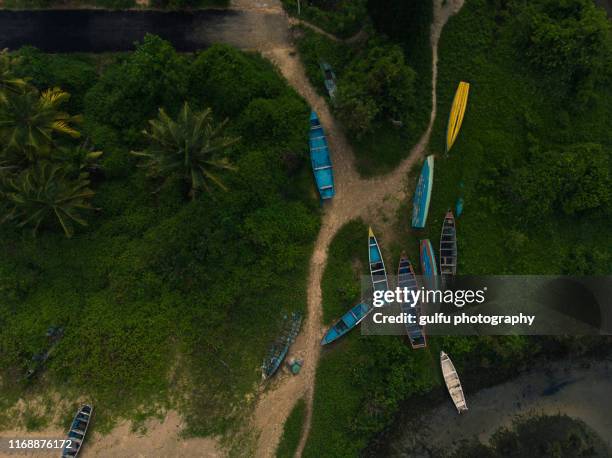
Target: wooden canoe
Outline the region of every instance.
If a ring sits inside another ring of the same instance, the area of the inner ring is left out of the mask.
[[[333,169],[328,145],[325,134],[318,117],[316,113],[312,111],[310,117],[310,128],[309,139],[311,163],[316,183],[321,199],[331,199],[335,194]]]
[[[439,256],[440,260],[440,274],[443,276],[455,276],[457,269],[457,251],[456,228],[454,215],[451,210],[448,210],[444,219],[441,235]]]
[[[370,226],[369,231],[368,241],[369,249],[368,248],[369,255],[369,262],[373,291],[384,291],[388,290],[388,281],[384,262],[380,248],[376,238]]]
[[[469,83],[461,81],[456,91],[451,107],[446,134],[446,152],[449,152],[457,138],[462,124],[466,109],[469,91],[470,87]]]
[[[334,324],[327,332],[321,341],[321,345],[326,345],[338,339],[346,334],[360,323],[368,314],[372,309],[367,303],[359,303],[353,307],[346,313],[342,317],[339,321]]]
[[[62,452],[62,458],[75,458],[79,453],[83,444],[93,412],[93,406],[86,404],[80,407],[71,424],[67,437],[65,446]]]
[[[412,227],[414,228],[421,229],[425,227],[429,209],[432,191],[434,167],[434,155],[429,155],[424,162],[413,198],[412,221]]]
[[[451,398],[456,407],[459,414],[468,410],[463,390],[459,378],[458,374],[451,360],[445,352],[441,351],[440,356],[441,366],[444,379]]]
[[[326,62],[321,62],[320,64],[324,79],[324,83],[329,95],[331,99],[334,99],[336,92],[337,88],[336,81],[336,76],[331,66]]]
[[[434,250],[429,239],[420,240],[420,249],[421,271],[425,285],[429,290],[437,289],[438,285],[438,276],[437,267]]]
[[[422,348],[426,346],[426,338],[424,332],[423,327],[418,324],[420,318],[421,306],[419,302],[413,304],[410,302],[400,302],[401,311],[414,317],[415,324],[407,323],[405,324],[409,340],[413,349]],[[400,258],[398,270],[398,287],[403,291],[404,289],[418,291],[419,288],[412,264],[403,251]]]

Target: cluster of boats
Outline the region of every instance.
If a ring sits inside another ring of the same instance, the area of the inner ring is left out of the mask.
[[[456,224],[453,212],[449,209],[444,218],[441,232],[438,264],[430,239],[420,240],[420,256],[422,277],[427,289],[435,289],[439,287],[438,279],[441,278],[443,288],[448,279],[457,274],[457,254]],[[426,225],[432,193],[434,170],[434,156],[429,154],[424,162],[413,198],[412,227],[416,229],[423,229]],[[362,301],[345,313],[324,335],[321,344],[326,345],[342,337],[363,320],[373,308],[367,301]],[[446,153],[451,149],[458,135],[466,109],[470,83],[460,82],[453,101],[447,129],[446,142]],[[369,265],[373,292],[389,290],[389,282],[379,244],[371,228],[369,228],[368,241]],[[457,372],[450,358],[445,352],[441,352],[440,361],[442,372],[450,395],[459,413],[468,409]],[[422,305],[408,302],[399,304],[403,312],[416,317],[405,323],[407,336],[413,349],[425,348],[427,344],[424,328],[418,324]],[[397,286],[402,289],[418,290],[419,286],[413,265],[404,251],[400,256],[397,279]],[[313,111],[311,118],[311,126],[321,126]],[[455,209],[459,214],[462,210],[463,202],[462,198]],[[318,178],[317,183],[321,197],[325,197]],[[317,171],[313,158],[313,169],[317,178]],[[313,154],[313,141],[311,136],[311,158]]]
[[[430,289],[438,287],[438,272],[444,277],[453,277],[456,273],[457,259],[456,227],[453,213],[449,210],[444,219],[440,243],[440,264],[438,268],[434,251],[429,239],[420,240],[420,254],[422,278],[427,283],[425,286]],[[369,267],[372,287],[372,291],[387,291],[389,287],[389,281],[380,246],[371,228],[369,228],[368,241]],[[331,327],[325,335],[322,341],[322,345],[331,343],[344,335],[362,321],[372,309],[371,305],[366,301],[354,306]],[[414,315],[416,319],[408,320],[416,324],[406,323],[406,331],[413,349],[426,347],[426,338],[423,327],[418,325],[421,308],[421,303],[412,304],[409,300],[400,304],[401,310],[409,315]],[[400,256],[397,277],[397,286],[401,289],[418,291],[420,287],[412,263],[404,251]]]

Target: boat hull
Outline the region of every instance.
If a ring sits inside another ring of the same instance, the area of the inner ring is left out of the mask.
[[[434,156],[430,155],[426,159],[423,165],[419,178],[413,199],[412,222],[412,228],[421,229],[425,227],[427,219],[430,204],[433,181],[434,165]]]
[[[441,367],[446,386],[453,402],[459,414],[468,410],[468,409],[464,393],[459,378],[458,374],[451,360],[446,353],[442,351],[440,354],[440,359]]]
[[[421,270],[425,286],[429,289],[436,289],[437,287],[438,276],[436,260],[434,251],[429,239],[425,239],[420,241],[420,248]]]
[[[93,413],[93,406],[86,404],[80,407],[71,424],[67,437],[67,444],[62,453],[62,458],[74,458],[78,456],[82,448]]]
[[[470,86],[469,83],[461,81],[457,89],[452,103],[447,126],[446,137],[446,152],[450,151],[458,136],[464,117],[466,109]]]
[[[456,230],[455,219],[452,212],[448,210],[443,223],[440,241],[440,249],[439,253],[440,265],[440,275],[448,277],[455,275],[457,270],[457,251]]]
[[[406,323],[405,325],[408,337],[413,349],[422,348],[426,346],[426,338],[422,327],[418,324],[420,317],[421,308],[419,303],[413,304],[410,302],[401,302],[400,305],[402,312],[412,316],[414,323]],[[408,258],[403,255],[400,259],[398,270],[398,287],[403,291],[404,289],[418,291],[419,287],[416,278],[413,267]]]
[[[309,139],[311,164],[315,180],[321,199],[325,200],[330,199],[335,195],[335,190],[333,169],[326,137],[318,117],[313,110],[310,117],[310,128]]]
[[[346,334],[360,323],[368,314],[372,309],[367,303],[360,303],[353,307],[338,321],[329,329],[321,341],[321,345],[326,345],[338,339]]]
[[[385,267],[380,248],[371,228],[369,228],[369,235],[368,239],[369,251],[369,262],[373,291],[384,291],[388,290],[388,280]]]

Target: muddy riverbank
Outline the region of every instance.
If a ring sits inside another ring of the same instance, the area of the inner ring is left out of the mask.
[[[469,411],[462,415],[458,415],[449,398],[424,414],[414,418],[404,417],[403,424],[395,428],[396,433],[387,438],[388,455],[395,457],[424,457],[434,450],[451,450],[463,440],[474,438],[486,443],[493,433],[502,427],[510,426],[515,418],[522,416],[564,414],[581,420],[599,434],[608,447],[612,448],[612,378],[612,357],[602,361],[562,361],[541,366],[523,374],[514,379],[469,395],[467,399]]]

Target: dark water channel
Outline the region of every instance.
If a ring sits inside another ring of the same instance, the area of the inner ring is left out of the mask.
[[[207,10],[188,12],[81,10],[66,10],[0,11],[0,48],[16,49],[25,45],[31,45],[47,52],[94,52],[127,51],[133,49],[134,42],[139,41],[149,32],[170,41],[178,51],[192,51],[205,48],[216,42],[223,42],[245,49],[258,47],[262,45],[273,46],[278,43],[283,43],[286,38],[286,25],[283,16],[249,11],[230,10]]]

